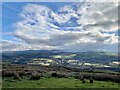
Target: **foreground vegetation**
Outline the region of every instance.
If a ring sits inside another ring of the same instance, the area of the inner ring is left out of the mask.
[[[94,81],[94,83],[89,83],[88,79],[87,81],[86,79],[86,83],[82,83],[81,80],[80,80],[73,78],[42,78],[38,80],[31,80],[27,79],[17,80],[13,80],[9,78],[9,79],[7,78],[6,80],[4,77],[3,84],[3,88],[118,88],[118,84],[119,86],[120,84],[112,82],[98,81]]]
[[[78,69],[59,66],[49,66],[31,65],[17,65],[13,64],[15,65],[10,64],[12,65],[3,65],[2,73],[3,79],[3,88],[118,88],[118,87],[120,84],[120,80],[119,76],[120,74],[118,73],[109,72],[105,72],[87,71],[81,71]]]

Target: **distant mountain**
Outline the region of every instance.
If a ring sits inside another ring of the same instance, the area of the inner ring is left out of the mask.
[[[61,60],[62,59],[67,60],[71,59],[78,60],[82,62],[95,63],[101,63],[103,64],[108,63],[114,61],[118,61],[118,55],[117,53],[109,52],[97,52],[93,51],[83,52],[67,52],[56,50],[30,50],[26,51],[12,51],[4,52],[2,53],[2,57],[3,63],[15,63],[17,59],[17,63],[21,64],[22,63],[27,63],[31,60],[35,58],[46,58],[55,60],[57,56],[57,59]]]

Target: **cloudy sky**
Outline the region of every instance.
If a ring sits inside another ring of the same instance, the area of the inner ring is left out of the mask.
[[[118,3],[112,2],[104,2],[100,3],[96,2],[66,2],[47,2],[38,2],[40,3],[34,2],[35,3],[29,2],[6,2],[2,3],[2,22],[3,20],[2,27],[2,42],[1,46],[3,51],[9,51],[30,50],[54,50],[75,51],[115,51],[115,53],[118,49],[118,18]]]

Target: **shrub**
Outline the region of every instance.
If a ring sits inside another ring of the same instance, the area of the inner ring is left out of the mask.
[[[60,78],[65,77],[65,74],[61,73],[55,73],[55,72],[51,74],[52,77],[56,77]]]
[[[32,72],[30,71],[28,71],[23,74],[26,76],[32,75]]]
[[[16,72],[14,72],[14,79],[18,79],[21,80],[21,79],[18,73]]]
[[[81,76],[77,75],[72,76],[76,79],[81,79]]]
[[[86,82],[83,76],[81,76],[81,80],[83,84],[84,83]]]
[[[19,76],[24,76],[25,75],[25,71],[18,71]]]
[[[90,83],[93,83],[93,78],[91,76],[89,80],[90,80]]]
[[[42,75],[36,74],[32,74],[30,78],[30,80],[39,80],[41,76]]]
[[[3,71],[2,74],[3,77],[10,77],[14,76],[14,73],[11,71]]]

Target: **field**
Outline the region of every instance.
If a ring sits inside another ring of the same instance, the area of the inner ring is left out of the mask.
[[[62,58],[66,59],[71,58],[77,55],[75,54],[72,54],[68,55],[54,55],[51,57],[56,58]]]
[[[112,82],[98,81],[94,81],[94,83],[89,83],[88,79],[87,81],[86,79],[86,83],[82,83],[81,80],[76,79],[72,78],[42,78],[38,80],[34,80],[22,79],[21,81],[19,80],[13,80],[9,78],[9,79],[4,78],[3,81],[3,88],[118,88],[118,84],[119,86],[120,84]]]

